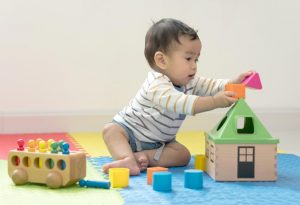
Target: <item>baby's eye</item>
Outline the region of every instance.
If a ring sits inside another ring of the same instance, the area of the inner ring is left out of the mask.
[[[194,60],[196,61],[195,62],[197,63],[198,62],[198,58]]]
[[[187,57],[189,58],[186,58],[187,61],[189,61],[193,58]]]

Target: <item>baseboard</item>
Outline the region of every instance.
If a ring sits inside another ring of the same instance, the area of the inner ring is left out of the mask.
[[[90,111],[86,112],[82,111],[74,111],[70,112],[58,112],[20,113],[16,112],[12,113],[0,113],[0,133],[40,133],[63,132],[100,132],[105,124],[111,121],[112,117],[117,112],[108,112]],[[294,131],[299,130],[299,125],[298,120],[300,117],[300,111],[296,109],[297,110],[275,109],[277,110],[263,109],[258,109],[255,113],[269,131],[285,131],[283,130]],[[210,130],[216,123],[222,119],[226,112],[226,109],[217,111],[204,113],[191,117],[187,117],[186,121],[182,124],[181,130],[189,131],[206,130]]]

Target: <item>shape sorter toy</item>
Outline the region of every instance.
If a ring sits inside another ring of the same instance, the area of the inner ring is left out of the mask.
[[[59,147],[57,143],[52,141],[51,147],[56,149],[47,150],[45,141],[39,140],[38,146],[36,148],[34,141],[30,140],[28,148],[24,148],[24,141],[18,139],[18,148],[14,150],[9,151],[8,158],[8,174],[16,185],[22,185],[28,182],[45,184],[51,188],[55,188],[64,187],[75,183],[86,176],[86,158],[85,154],[81,152],[69,151],[69,147],[67,143],[60,142]]]
[[[206,171],[211,177],[217,181],[273,181],[277,180],[277,145],[280,141],[272,137],[262,123],[254,113],[243,98],[240,98],[231,108],[222,119],[210,132],[206,133]],[[252,85],[251,86],[257,89],[262,89],[258,73],[254,72],[251,76],[246,79],[246,86]]]

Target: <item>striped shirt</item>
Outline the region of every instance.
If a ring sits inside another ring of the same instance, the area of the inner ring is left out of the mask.
[[[223,90],[227,80],[215,79],[211,79],[195,76],[187,85],[179,87],[174,86],[167,76],[153,70],[149,72],[147,77],[141,88],[136,95],[124,109],[114,116],[114,120],[123,124],[131,129],[138,140],[145,142],[168,142],[174,140],[178,131],[186,116],[187,115],[194,115],[194,106],[198,96],[214,96],[218,91]]]

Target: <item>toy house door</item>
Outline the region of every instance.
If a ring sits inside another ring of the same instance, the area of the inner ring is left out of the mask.
[[[255,147],[251,146],[241,146],[239,147],[238,148],[238,178],[254,178],[255,176],[254,177],[255,157]]]

